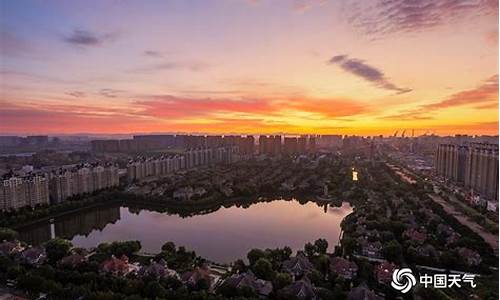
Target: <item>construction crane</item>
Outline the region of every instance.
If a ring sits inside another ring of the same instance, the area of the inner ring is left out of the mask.
[[[396,137],[399,131],[400,130],[396,130],[394,134],[393,133],[393,137]]]
[[[402,139],[403,138],[405,137],[406,129],[404,129],[401,135]]]

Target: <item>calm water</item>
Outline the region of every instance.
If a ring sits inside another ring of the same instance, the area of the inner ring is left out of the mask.
[[[39,244],[55,236],[70,239],[74,245],[87,248],[96,246],[100,243],[118,240],[140,240],[145,252],[157,253],[165,241],[172,241],[194,251],[198,254],[216,262],[229,262],[246,257],[246,253],[253,248],[271,248],[289,246],[295,251],[303,248],[304,243],[321,238],[328,239],[331,249],[337,244],[340,232],[340,221],[353,210],[348,203],[343,203],[341,207],[323,207],[311,202],[302,205],[297,201],[276,200],[271,202],[261,202],[246,208],[238,207],[222,208],[213,213],[184,218],[177,215],[117,206],[103,207],[92,209],[56,219],[54,224],[42,223],[19,230],[21,238],[28,243]]]

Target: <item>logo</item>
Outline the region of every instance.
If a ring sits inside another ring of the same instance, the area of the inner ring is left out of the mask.
[[[395,269],[393,273],[392,278],[391,286],[402,293],[407,293],[412,287],[416,285],[416,279],[412,272],[412,270],[408,268],[403,268],[401,269]]]

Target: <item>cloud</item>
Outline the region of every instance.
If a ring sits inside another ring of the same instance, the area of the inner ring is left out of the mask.
[[[70,34],[63,37],[63,41],[70,44],[78,46],[84,46],[82,47],[89,46],[87,47],[96,46],[100,46],[105,42],[113,39],[117,36],[111,33],[103,34],[98,34],[85,30],[75,29]]]
[[[495,29],[488,31],[485,35],[485,39],[488,44],[495,47],[498,47],[499,39],[499,32],[498,28],[495,28]]]
[[[289,101],[289,106],[294,109],[300,111],[318,114],[325,118],[339,119],[339,118],[358,115],[367,113],[371,110],[366,104],[348,99],[293,99]]]
[[[143,113],[151,116],[165,118],[165,117],[174,118],[189,118],[205,116],[209,116],[218,113],[234,113],[257,114],[265,114],[269,115],[276,112],[280,109],[270,101],[255,99],[232,100],[228,99],[192,98],[183,98],[170,95],[159,95],[146,97],[150,99],[136,101],[135,104],[143,108]]]
[[[158,121],[131,114],[119,109],[107,109],[100,107],[95,107],[79,105],[20,105],[2,102],[0,109],[0,132],[25,133],[61,133],[92,132],[96,133],[105,132],[113,132],[120,133],[130,132],[132,127],[134,131],[152,131],[158,127]]]
[[[145,50],[143,54],[146,56],[156,58],[161,58],[163,56],[160,52],[152,50]]]
[[[119,96],[119,95],[125,91],[121,90],[120,90],[108,88],[104,88],[100,90],[99,89],[99,94],[105,97],[111,98],[115,98]]]
[[[80,132],[113,133],[148,132],[167,130],[173,132],[233,132],[237,133],[278,132],[308,132],[312,130],[332,130],[342,128],[321,122],[314,122],[306,127],[295,121],[291,121],[286,117],[290,110],[304,112],[313,112],[320,115],[316,117],[319,121],[324,118],[351,114],[345,109],[336,114],[334,109],[322,111],[320,107],[342,105],[353,101],[342,100],[334,101],[311,99],[267,100],[261,99],[242,99],[238,100],[218,99],[199,99],[181,98],[165,95],[145,97],[149,99],[118,107],[104,107],[70,103],[48,104],[41,106],[37,100],[31,103],[18,104],[11,102],[2,102],[0,106],[0,132],[25,133],[68,133]],[[302,117],[302,119],[313,120],[314,116],[309,119]]]
[[[481,17],[498,14],[498,0],[420,0],[416,1],[406,0],[374,0],[370,1],[366,0],[344,0],[343,5],[343,14],[346,18],[347,22],[359,29],[364,33],[375,38],[394,33],[416,32],[433,28],[470,17]]]
[[[477,104],[482,105],[494,103],[494,104],[498,104],[498,93],[499,85],[498,81],[499,79],[498,75],[494,75],[487,79],[480,85],[475,88],[463,91],[453,94],[447,98],[441,101],[435,103],[429,104],[422,106],[423,109],[430,110],[434,110],[457,106]]]
[[[66,94],[73,97],[78,98],[82,98],[86,96],[87,95],[83,92],[77,91],[69,91],[71,92],[67,92]]]
[[[399,87],[389,81],[386,77],[382,71],[366,63],[362,60],[354,58],[350,58],[346,55],[338,55],[331,58],[328,62],[328,64],[333,65],[337,65],[341,67],[344,71],[364,79],[374,84],[378,87],[387,90],[394,91],[398,94],[408,93],[412,91],[412,89]]]
[[[402,120],[417,120],[432,119],[432,114],[438,111],[449,108],[461,106],[471,106],[476,109],[490,109],[498,107],[499,75],[493,75],[482,82],[481,84],[474,88],[455,93],[440,101],[419,106],[417,108],[403,111],[401,113],[382,117],[383,119]]]
[[[302,13],[313,8],[317,6],[322,6],[326,4],[328,0],[295,0],[293,4],[293,9],[295,12]]]
[[[238,100],[234,100],[225,98],[183,98],[170,95],[147,96],[148,99],[136,101],[134,104],[142,108],[143,114],[159,118],[183,119],[198,118],[217,118],[222,115],[235,115],[246,118],[250,117],[285,117],[290,113],[297,113],[302,114],[300,118],[308,118],[312,120],[339,119],[343,117],[359,115],[371,110],[365,104],[349,99],[327,99],[305,98],[270,99],[260,98],[243,98]],[[311,117],[306,117],[304,113],[309,114]]]
[[[195,61],[166,61],[158,63],[133,69],[133,71],[138,72],[164,71],[177,70],[188,70],[194,72],[199,72],[207,69],[211,66],[203,62]]]
[[[477,122],[463,123],[449,124],[435,125],[430,128],[420,128],[419,131],[428,131],[438,133],[442,133],[449,134],[450,132],[453,134],[478,134],[482,135],[486,134],[493,135],[498,135],[498,131],[499,125],[498,121],[493,121],[489,122]]]

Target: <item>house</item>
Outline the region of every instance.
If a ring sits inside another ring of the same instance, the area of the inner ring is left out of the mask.
[[[283,299],[288,299],[309,300],[315,300],[319,298],[317,298],[315,289],[310,282],[306,279],[301,279],[303,280],[296,281],[280,290],[278,293],[279,297]]]
[[[374,268],[374,273],[375,277],[380,284],[388,284],[392,281],[392,277],[393,273],[396,268],[396,265],[390,262],[385,261],[376,266],[375,270]]]
[[[5,241],[1,243],[0,244],[0,255],[5,255],[5,256],[22,252],[24,249],[23,245],[22,247],[19,241]]]
[[[24,263],[31,265],[40,265],[44,263],[47,259],[47,255],[45,249],[42,247],[32,247],[23,251],[19,256],[19,260]]]
[[[0,295],[0,300],[26,300],[29,299],[21,296],[15,295],[8,293],[2,293],[4,294]]]
[[[115,276],[125,276],[128,274],[138,272],[139,266],[134,264],[130,264],[127,256],[123,255],[121,258],[117,258],[113,255],[111,258],[105,261],[101,265],[101,269],[103,272],[110,273]]]
[[[382,244],[378,241],[374,242],[370,242],[365,238],[358,238],[358,244],[360,245],[361,249],[361,254],[368,257],[373,258],[381,258],[382,256]]]
[[[403,235],[403,237],[407,238],[419,244],[423,244],[427,238],[427,236],[425,232],[421,232],[415,229],[411,228],[412,229],[405,230],[402,235]]]
[[[451,235],[446,238],[446,246],[448,246],[457,242],[461,237],[461,235],[459,233],[453,232]]]
[[[203,265],[202,267],[196,267],[194,270],[186,272],[181,275],[181,281],[187,285],[192,288],[196,287],[202,280],[206,282],[210,288],[213,284],[212,276],[211,278],[210,272],[207,266]]]
[[[180,188],[174,191],[173,194],[173,199],[176,200],[190,200],[193,195],[194,195],[194,191],[192,187],[183,187],[185,188]]]
[[[421,256],[426,257],[437,257],[438,255],[438,251],[432,245],[426,244],[427,245],[420,246],[416,249],[417,253]]]
[[[151,260],[149,265],[148,266],[144,266],[140,269],[139,274],[141,276],[150,276],[154,277],[158,279],[161,278],[165,278],[172,277],[179,278],[179,276],[175,270],[169,269],[166,262],[163,259],[159,259],[161,260],[157,262]]]
[[[436,229],[436,232],[440,235],[448,236],[454,233],[455,232],[452,228],[451,226],[443,224],[439,224]]]
[[[358,267],[355,263],[343,258],[339,257],[332,257],[334,258],[330,258],[330,270],[334,273],[338,274],[341,277],[345,279],[349,279],[350,280],[356,277],[358,269]]]
[[[302,277],[302,276],[311,272],[314,268],[313,264],[309,261],[307,257],[301,252],[299,252],[296,256],[291,258],[284,262],[283,263],[282,268],[285,272],[289,273],[295,277],[296,278]]]
[[[362,283],[350,291],[347,297],[347,300],[383,300],[384,298],[379,296],[375,294],[375,292],[371,290],[367,287],[366,283]]]
[[[480,255],[475,251],[468,248],[462,247],[461,247],[457,249],[458,255],[465,260],[466,264],[469,266],[476,266],[480,264],[482,260]]]
[[[240,289],[244,287],[250,288],[252,290],[258,295],[267,297],[273,290],[273,286],[271,282],[259,279],[250,271],[244,273],[238,274],[234,274],[230,277],[225,280],[224,284],[237,289]]]

